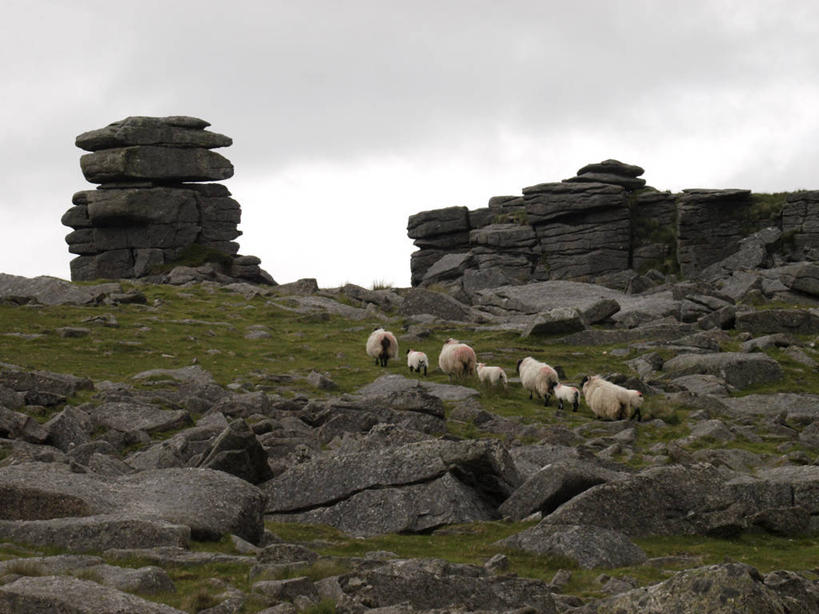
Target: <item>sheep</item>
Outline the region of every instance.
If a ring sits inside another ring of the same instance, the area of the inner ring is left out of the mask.
[[[476,363],[476,372],[481,383],[488,384],[495,386],[502,385],[504,389],[507,387],[507,376],[505,372],[501,367],[495,366],[486,366],[485,363]]]
[[[531,357],[526,357],[518,361],[516,369],[520,377],[523,388],[530,391],[530,399],[534,398],[532,393],[536,393],[544,399],[544,406],[548,405],[550,397],[555,386],[559,383],[557,373],[552,367]]]
[[[564,402],[571,403],[573,408],[573,412],[577,412],[579,405],[579,401],[580,391],[575,387],[558,383],[554,388],[555,397],[559,403],[558,407],[562,410]]]
[[[420,372],[422,366],[424,371],[424,376],[426,376],[429,362],[427,356],[424,352],[411,349],[407,350],[407,363],[410,371]]]
[[[640,408],[644,399],[640,391],[628,389],[608,381],[599,376],[585,376],[581,382],[581,387],[586,402],[595,415],[602,418],[615,420],[636,418],[639,422],[642,418]]]
[[[389,358],[396,358],[398,354],[398,344],[396,338],[392,332],[384,330],[380,327],[374,330],[367,339],[366,346],[366,353],[371,357],[375,359],[375,364],[386,368]]]
[[[453,376],[460,377],[474,374],[477,362],[475,351],[469,346],[454,339],[450,338],[444,343],[439,355],[438,364],[440,369],[452,379]]]

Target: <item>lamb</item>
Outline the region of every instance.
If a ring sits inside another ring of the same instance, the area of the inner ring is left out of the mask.
[[[390,358],[396,358],[398,354],[398,345],[397,340],[393,333],[380,327],[374,330],[370,335],[366,343],[366,353],[377,362],[374,364],[386,367],[387,363]]]
[[[599,376],[594,375],[590,377],[585,376],[581,382],[581,387],[586,401],[593,413],[598,417],[615,420],[635,418],[641,422],[641,414],[640,407],[643,401],[643,397],[641,391],[628,389],[608,381]]]
[[[502,385],[504,389],[507,387],[507,376],[505,372],[501,367],[495,366],[486,366],[485,363],[476,363],[476,369],[477,375],[481,383],[488,384],[495,386]]]
[[[564,402],[571,403],[573,408],[573,412],[577,412],[579,405],[579,401],[580,391],[575,387],[558,383],[554,389],[555,398],[560,402],[558,406],[562,411]]]
[[[526,357],[518,361],[516,369],[520,377],[523,388],[530,391],[530,399],[534,398],[532,393],[536,393],[544,399],[544,406],[547,406],[551,395],[555,386],[559,383],[557,372],[550,366],[531,357]]]
[[[475,351],[469,346],[454,339],[450,338],[443,345],[438,361],[439,368],[452,379],[453,376],[460,377],[474,374],[477,362]]]
[[[425,377],[427,374],[427,370],[429,362],[427,356],[424,352],[411,349],[407,350],[407,363],[410,371],[420,372],[422,366],[423,368]]]

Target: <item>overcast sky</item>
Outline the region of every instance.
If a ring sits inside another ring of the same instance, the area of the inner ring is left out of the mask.
[[[81,174],[75,136],[131,115],[191,115],[211,122],[211,130],[233,137],[234,145],[218,151],[234,163],[235,176],[224,182],[242,207],[240,253],[260,256],[263,267],[281,283],[314,276],[323,288],[350,282],[369,287],[374,281],[409,286],[411,243],[406,234],[407,217],[416,212],[453,205],[483,207],[492,195],[519,194],[524,186],[572,177],[583,164],[614,158],[644,167],[647,183],[659,189],[742,187],[761,192],[819,188],[819,2],[812,0],[767,1],[667,0],[503,1],[189,0],[1,0],[0,5],[0,51],[3,93],[0,106],[0,273],[71,277],[61,218],[76,191],[93,188]]]

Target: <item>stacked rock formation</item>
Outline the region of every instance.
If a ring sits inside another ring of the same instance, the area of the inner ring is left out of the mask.
[[[629,202],[631,191],[644,187],[643,168],[611,160],[582,167],[576,177],[561,182],[545,183],[523,189],[523,195],[493,197],[486,208],[470,211],[465,207],[453,207],[420,213],[409,218],[408,233],[419,249],[411,256],[412,285],[460,284],[467,293],[484,288],[547,279],[589,279],[623,270],[630,265],[631,216]]]
[[[813,190],[811,191],[800,191],[788,195],[787,200],[782,212],[782,232],[789,240],[787,246],[790,250],[790,256],[792,260],[808,260],[815,261],[819,260],[819,191]]]
[[[100,184],[97,189],[80,191],[72,199],[74,206],[63,215],[62,223],[74,229],[66,238],[70,252],[78,255],[71,263],[71,280],[137,278],[149,276],[195,251],[201,259],[214,263],[225,276],[269,283],[273,280],[259,268],[259,259],[252,256],[237,256],[239,245],[233,240],[242,234],[237,228],[241,215],[240,207],[224,185],[209,182],[227,179],[233,175],[233,164],[212,149],[232,145],[230,137],[205,130],[210,124],[200,119],[183,116],[166,117],[131,117],[77,136],[76,145],[89,152],[81,157],[81,168],[87,181]]]

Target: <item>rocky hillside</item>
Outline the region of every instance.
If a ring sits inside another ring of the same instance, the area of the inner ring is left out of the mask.
[[[173,270],[167,286],[131,281],[75,285],[49,278],[27,279],[0,274],[0,591],[0,612],[276,612],[518,611],[573,614],[694,612],[766,614],[819,612],[819,307],[819,265],[800,263],[761,270],[723,269],[718,281],[656,282],[642,293],[560,279],[482,289],[468,303],[429,289],[319,289],[311,279],[277,287],[197,281],[197,270]],[[600,374],[645,394],[641,420],[598,420],[583,401],[577,412],[530,398],[515,376],[516,361],[530,355],[553,365],[564,382],[577,385],[585,374]],[[510,377],[509,389],[490,389],[472,378],[452,382],[435,367],[441,344],[450,336],[471,344],[481,362],[502,366]],[[364,354],[365,339],[379,325],[398,335],[400,356],[383,369]],[[403,353],[410,348],[427,352],[432,365],[428,376],[408,371]]]

